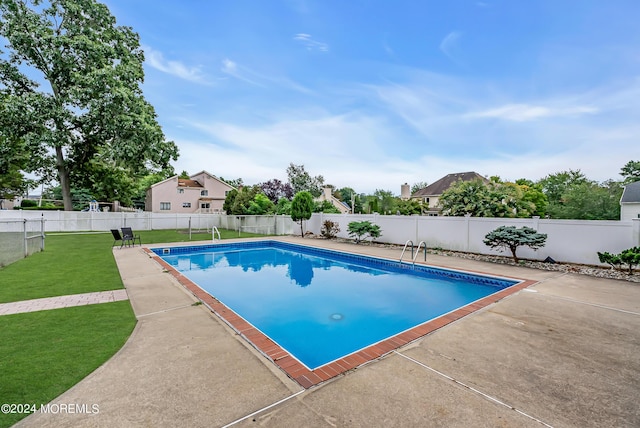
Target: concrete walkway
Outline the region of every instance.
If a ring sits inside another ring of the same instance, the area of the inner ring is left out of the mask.
[[[384,357],[308,390],[304,391],[202,305],[193,306],[195,299],[140,248],[115,251],[114,255],[139,323],[127,343],[112,359],[51,403],[99,406],[99,412],[33,414],[16,425],[22,427],[188,426],[193,427],[384,427],[460,426],[501,427],[635,427],[640,426],[640,357],[640,288],[637,284],[431,255],[430,264],[535,280],[539,283],[444,327]],[[289,238],[285,240],[398,259],[400,250],[341,244],[326,241]]]
[[[0,315],[6,315],[70,307],[113,302],[129,299],[125,289],[96,292],[35,299],[0,304]]]

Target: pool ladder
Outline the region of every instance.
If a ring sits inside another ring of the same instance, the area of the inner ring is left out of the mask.
[[[219,231],[216,226],[213,226],[212,229],[212,240],[215,244],[215,235],[217,232],[218,240],[221,241],[221,236]]]
[[[424,260],[426,263],[426,259],[427,249],[425,241],[420,241],[417,247],[417,249],[414,257],[414,245],[412,240],[407,240],[403,248],[399,261],[401,264],[406,250],[410,243],[411,245],[411,255],[412,263],[415,264],[418,255],[421,247],[422,246],[424,245]]]

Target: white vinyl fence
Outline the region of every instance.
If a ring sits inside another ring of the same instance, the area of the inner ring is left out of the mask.
[[[330,220],[338,223],[340,228],[339,237],[348,238],[347,226],[349,222],[367,220],[380,226],[383,235],[375,241],[402,245],[410,239],[416,245],[421,241],[425,242],[428,248],[434,248],[483,254],[505,254],[490,248],[483,243],[485,235],[500,226],[527,226],[548,235],[545,247],[535,251],[525,247],[518,249],[518,255],[522,258],[541,260],[550,257],[559,262],[564,262],[599,265],[597,252],[607,252],[618,253],[625,249],[640,245],[640,218],[629,221],[599,221],[542,219],[536,218],[522,219],[462,217],[451,217],[364,215],[315,214],[307,223],[307,230],[319,234],[324,220]]]
[[[7,219],[0,219],[0,268],[27,256],[44,249],[45,236],[44,231],[44,219]]]
[[[23,219],[36,220],[44,219],[46,232],[104,231],[126,227],[130,227],[134,230],[188,229],[197,230],[209,230],[214,226],[220,229],[227,229],[264,234],[286,235],[294,233],[296,225],[289,216],[278,216],[274,215],[260,216],[236,216],[220,214],[171,214],[144,212],[127,213],[123,212],[71,212],[59,211],[5,210],[0,212],[0,222],[5,218],[14,218],[19,217]],[[0,223],[0,233],[3,227]]]
[[[348,238],[347,227],[349,222],[369,220],[382,228],[382,236],[376,241],[402,245],[409,239],[416,245],[423,240],[428,247],[485,254],[502,254],[496,250],[492,250],[483,243],[484,235],[502,225],[528,226],[548,235],[546,246],[536,251],[523,247],[518,250],[519,257],[540,260],[550,257],[557,261],[587,264],[600,264],[597,255],[597,251],[618,253],[625,249],[640,245],[640,219],[625,221],[588,221],[584,220],[520,219],[463,217],[393,216],[377,215],[323,214],[313,214],[311,219],[305,222],[305,230],[319,235],[324,221],[330,220],[338,223],[340,228],[339,237]],[[46,232],[75,231],[107,231],[124,227],[131,227],[135,230],[180,229],[209,230],[214,226],[218,228],[274,235],[300,235],[300,226],[288,216],[241,216],[218,214],[172,214],[141,212],[132,213],[41,211],[6,211],[0,211],[0,232],[4,232],[7,224],[3,219],[21,217],[28,220],[44,220],[44,227]]]

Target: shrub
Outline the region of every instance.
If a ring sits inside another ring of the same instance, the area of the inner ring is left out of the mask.
[[[501,226],[485,235],[484,243],[492,248],[510,249],[515,262],[520,263],[516,253],[517,248],[521,246],[526,246],[534,250],[544,246],[548,235],[539,233],[534,229],[525,226],[519,229],[514,226]]]
[[[367,235],[373,239],[377,238],[381,236],[381,230],[379,225],[372,224],[370,221],[363,221],[361,222],[350,222],[348,225],[348,232],[350,236],[355,237],[356,243],[358,243],[367,237]]]
[[[640,265],[640,247],[634,247],[623,251],[619,254],[611,254],[607,252],[602,253],[598,252],[598,256],[601,263],[606,263],[612,266],[612,268],[620,270],[627,270],[628,275],[632,275],[634,267]],[[627,268],[623,268],[625,264]]]
[[[324,238],[328,239],[332,239],[336,237],[338,232],[340,232],[339,224],[330,220],[325,220],[322,227],[321,232],[321,234]]]
[[[20,204],[20,207],[27,208],[32,207],[36,207],[38,206],[38,202],[34,200],[23,199]]]

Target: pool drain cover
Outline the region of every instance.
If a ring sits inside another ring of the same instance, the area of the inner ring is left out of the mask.
[[[337,313],[335,313],[330,316],[330,317],[333,321],[334,320],[338,321],[343,319],[344,318],[343,314]]]

